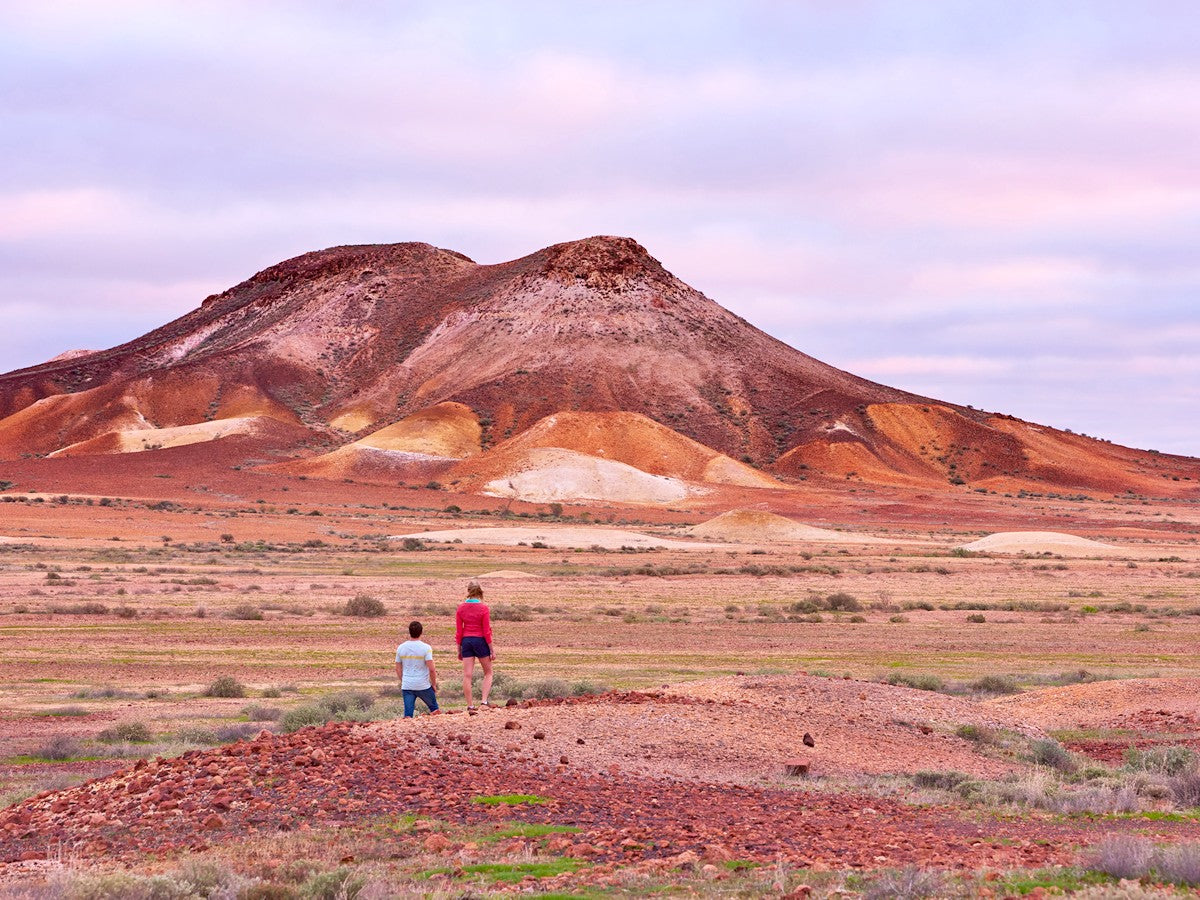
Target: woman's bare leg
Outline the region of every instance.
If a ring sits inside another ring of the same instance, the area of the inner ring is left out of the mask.
[[[473,696],[472,685],[475,657],[465,657],[462,659],[463,665],[463,691],[466,704],[469,708],[473,706]],[[490,668],[490,659],[488,664]]]
[[[481,701],[485,706],[488,702],[493,680],[493,665],[491,656],[479,658],[482,666],[484,675],[481,688]]]

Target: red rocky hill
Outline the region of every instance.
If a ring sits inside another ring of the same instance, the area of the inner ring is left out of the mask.
[[[908,394],[835,369],[770,337],[679,280],[630,238],[596,237],[552,246],[512,262],[480,266],[460,254],[419,243],[341,247],[310,253],[268,268],[175,321],[120,347],[52,361],[0,376],[0,456],[139,452],[238,435],[258,448],[333,450],[408,418],[406,435],[436,403],[460,403],[479,425],[483,453],[556,413],[637,413],[729,457],[792,480],[819,477],[929,486],[959,484],[1007,489],[1031,485],[1175,495],[1200,490],[1200,462],[1138,451]],[[587,433],[589,445],[564,449],[616,459],[621,454],[591,445],[604,428],[582,426],[560,433]]]

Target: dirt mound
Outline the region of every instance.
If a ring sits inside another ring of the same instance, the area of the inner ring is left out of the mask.
[[[706,551],[725,548],[720,544],[682,541],[667,539],[619,529],[588,527],[543,527],[536,528],[516,527],[485,527],[441,530],[394,536],[393,541],[408,538],[433,541],[516,546],[540,544],[553,547],[569,548],[598,546],[607,549],[619,549],[623,547],[656,547],[683,550],[699,550]]]
[[[777,480],[689,438],[643,415],[632,412],[608,412],[598,413],[560,412],[543,419],[521,434],[496,448],[495,456],[518,455],[534,448],[559,448],[622,463],[648,473],[687,481],[726,484],[747,487],[782,487]]]
[[[750,509],[734,509],[706,522],[690,527],[686,532],[697,537],[741,543],[768,542],[795,542],[870,543],[881,542],[879,538],[818,528],[766,511]]]
[[[535,448],[503,460],[508,464],[501,467],[499,458],[490,458],[475,470],[492,471],[492,477],[477,488],[480,493],[501,497],[512,497],[531,502],[594,500],[640,504],[667,503],[686,499],[693,491],[683,481],[671,477],[650,474],[623,463],[558,448]],[[456,480],[463,480],[463,467],[456,467],[452,474]]]
[[[1045,689],[989,700],[984,705],[999,715],[1026,722],[1031,726],[1043,728],[1119,728],[1128,724],[1129,719],[1147,712],[1195,716],[1197,709],[1197,698],[1200,694],[1200,678],[1152,678],[1098,681]]]
[[[1023,554],[1050,554],[1079,557],[1119,554],[1125,552],[1118,547],[1070,534],[1055,532],[1003,532],[990,535],[961,546],[964,551]]]
[[[583,499],[636,503],[662,503],[682,500],[694,492],[687,484],[718,484],[742,487],[783,488],[778,481],[639,414],[626,412],[589,413],[565,412],[549,416],[492,450],[456,466],[450,478],[483,493],[540,502]]]

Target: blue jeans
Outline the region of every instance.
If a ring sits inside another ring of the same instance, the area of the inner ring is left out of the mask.
[[[416,700],[420,698],[430,712],[437,711],[439,707],[437,701],[435,692],[431,687],[419,690],[402,689],[402,693],[404,709],[404,717],[414,717]]]

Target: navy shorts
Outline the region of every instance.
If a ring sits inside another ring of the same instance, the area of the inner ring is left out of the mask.
[[[490,647],[486,640],[482,637],[465,636],[460,645],[461,658],[475,657],[482,658],[491,657],[491,652]]]

